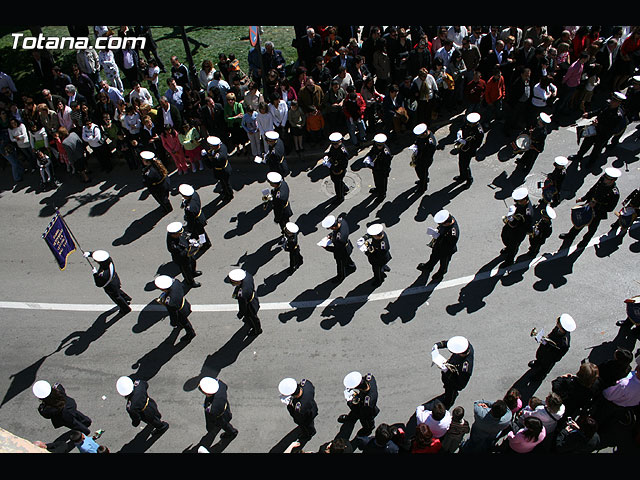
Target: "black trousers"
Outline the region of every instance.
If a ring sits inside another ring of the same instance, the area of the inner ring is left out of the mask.
[[[346,184],[344,182],[344,175],[329,175],[334,185],[335,194],[338,201],[343,201],[347,190]]]
[[[458,158],[459,173],[461,180],[469,181],[473,180],[470,165],[474,154],[470,152],[459,151]]]
[[[124,292],[120,287],[110,286],[104,288],[105,292],[116,305],[121,309],[127,309],[130,301],[131,301],[131,297]]]
[[[387,192],[388,180],[388,173],[384,172],[378,172],[374,170],[373,175],[374,183],[376,191],[376,195],[379,197],[385,196]]]
[[[300,266],[303,262],[303,258],[301,254],[300,249],[299,247],[298,247],[290,251],[289,252],[289,269],[293,271],[294,270]]]

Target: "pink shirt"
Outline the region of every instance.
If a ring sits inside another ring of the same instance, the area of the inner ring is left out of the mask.
[[[584,64],[578,60],[570,66],[562,80],[562,84],[563,83],[570,87],[577,87],[580,83],[581,78],[583,70]]]
[[[523,433],[525,429],[524,428],[520,429],[517,433],[509,432],[507,436],[510,448],[514,451],[518,453],[527,453],[531,451],[537,445],[543,441],[546,436],[546,431],[544,427],[543,427],[541,432],[536,441],[531,441],[526,438]]]

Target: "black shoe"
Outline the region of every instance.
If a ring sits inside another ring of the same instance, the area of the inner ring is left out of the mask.
[[[392,271],[391,270],[390,267],[389,267],[386,265],[383,266],[383,271],[388,272]]]
[[[125,315],[131,312],[132,311],[131,307],[127,306],[128,307],[121,307],[119,311],[119,312],[121,315]]]
[[[616,322],[616,326],[620,327],[625,326],[628,322],[628,320],[626,319],[624,320],[620,320]]]
[[[162,427],[154,429],[150,434],[154,436],[161,435],[166,432],[167,429],[168,431],[169,425],[167,422],[163,422],[163,423]]]
[[[196,333],[194,332],[192,333],[188,333],[184,335],[181,339],[182,342],[190,342],[194,337],[195,339]]]
[[[343,414],[338,417],[337,421],[342,424],[347,422],[348,420],[348,415],[344,414]]]
[[[462,180],[462,177],[460,176],[454,176],[453,179],[454,181],[458,182]]]
[[[251,335],[257,336],[263,333],[263,330],[260,328],[257,329],[253,328],[252,328],[250,332]]]
[[[444,273],[440,272],[436,272],[432,277],[432,281],[440,281],[443,279],[444,275]]]
[[[197,288],[201,287],[201,283],[197,282],[194,281],[194,282],[190,284],[190,287],[193,288]]]
[[[233,432],[225,432],[221,434],[221,438],[227,439],[231,439],[235,438],[238,434],[238,430],[234,430]]]
[[[536,364],[535,360],[531,360],[533,361],[528,362],[528,367],[532,369],[535,368]]]
[[[424,263],[420,263],[416,268],[424,272],[430,272],[432,268],[428,264]]]
[[[202,275],[202,271],[196,270],[193,274],[194,277],[197,277]]]

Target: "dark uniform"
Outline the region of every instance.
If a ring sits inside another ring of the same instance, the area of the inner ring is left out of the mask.
[[[137,427],[142,422],[146,423],[154,428],[154,433],[161,433],[165,431],[169,428],[169,424],[161,419],[162,416],[158,409],[156,402],[148,395],[148,383],[144,380],[135,380],[132,393],[127,398],[126,409],[131,419],[133,427]]]
[[[149,192],[158,203],[167,213],[173,210],[169,197],[169,194],[171,189],[168,177],[168,175],[162,173],[153,161],[147,165],[143,165],[142,174],[143,185],[149,190]]]
[[[234,194],[230,181],[232,170],[228,157],[228,149],[222,142],[217,149],[213,148],[202,151],[202,158],[206,165],[213,169],[214,177],[220,185],[222,195],[227,201],[233,198]]]
[[[188,318],[191,313],[191,306],[185,296],[183,285],[178,280],[174,280],[172,284],[167,291],[162,294],[159,301],[166,306],[170,319],[170,325],[176,328],[184,328],[186,333],[184,339],[189,340],[196,336],[194,329]]]
[[[63,386],[59,383],[55,383],[52,387],[52,393],[44,399],[42,399],[38,409],[39,414],[44,418],[51,420],[52,424],[54,428],[65,427],[71,430],[77,430],[87,435],[91,433],[88,427],[92,424],[92,420],[77,409],[77,404],[75,400],[67,395]]]
[[[309,438],[316,434],[314,423],[315,418],[318,414],[318,408],[314,398],[315,394],[315,388],[311,381],[302,378],[298,385],[298,390],[293,394],[287,407],[287,409],[295,424],[302,428],[305,438]]]
[[[374,275],[373,284],[378,287],[384,280],[386,276],[385,271],[389,271],[388,262],[391,260],[390,247],[387,234],[384,231],[379,235],[381,238],[367,234],[364,235],[365,244],[367,247],[365,253],[370,264]]]
[[[127,313],[131,311],[130,304],[132,298],[122,290],[120,280],[111,257],[109,257],[106,261],[97,263],[99,266],[93,274],[95,285],[100,288],[103,288],[105,292],[120,309],[120,313]]]
[[[212,244],[205,230],[207,223],[206,217],[202,212],[201,200],[197,192],[194,191],[192,197],[186,197],[183,201],[184,215],[184,219],[186,223],[185,230],[194,238],[199,239],[200,235],[204,235],[205,242],[201,244],[200,252],[202,253],[211,248]]]
[[[274,145],[268,144],[268,149],[265,153],[265,162],[267,166],[268,172],[278,172],[284,179],[290,172],[285,156],[285,148],[284,143],[281,138],[278,138]]]
[[[552,172],[548,173],[542,187],[542,196],[540,200],[540,204],[547,203],[553,207],[556,207],[560,202],[560,194],[563,183],[566,177],[566,168],[560,165],[554,164],[554,169]]]
[[[375,193],[376,197],[380,199],[384,198],[387,193],[388,179],[391,169],[391,163],[393,156],[386,144],[374,144],[368,154],[373,164],[371,168],[375,187],[369,191],[371,193]]]
[[[258,317],[258,313],[260,306],[258,298],[256,295],[254,281],[252,276],[247,272],[245,277],[241,282],[241,284],[236,286],[233,294],[233,298],[237,299],[238,306],[239,310],[237,316],[238,318],[243,320],[243,322],[248,323],[255,335],[261,334],[262,332],[260,321]]]
[[[512,264],[514,260],[520,245],[533,228],[533,213],[530,201],[525,204],[515,202],[516,211],[513,215],[503,218],[504,224],[501,234],[502,243],[506,246],[501,251],[505,258],[503,265],[507,266]]]
[[[342,143],[338,144],[333,144],[327,153],[329,164],[330,177],[334,185],[335,195],[335,202],[342,202],[349,189],[344,182],[345,175],[348,167],[349,155],[346,149]]]
[[[441,379],[445,390],[442,402],[448,410],[452,407],[460,391],[464,389],[467,385],[473,372],[474,360],[474,349],[470,342],[467,349],[464,353],[452,353],[451,357],[447,360],[448,366],[446,370],[441,372]],[[447,340],[444,340],[435,344],[438,349],[447,347]]]
[[[552,222],[550,217],[545,213],[541,213],[540,218],[535,222],[529,235],[529,247],[528,254],[534,256],[538,254],[542,246],[551,235],[552,233]],[[542,212],[546,212],[543,208]]]
[[[586,245],[591,237],[595,234],[599,224],[602,220],[606,219],[608,213],[614,210],[619,200],[620,194],[615,182],[608,181],[609,176],[605,174],[598,179],[598,180],[583,197],[577,200],[579,203],[585,201],[592,205],[594,216],[589,224],[587,232],[581,241],[581,245]],[[573,225],[569,232],[559,235],[562,240],[573,240],[583,227],[577,228]]]
[[[350,232],[348,224],[342,215],[336,219],[337,229],[335,226],[329,234],[330,244],[325,247],[326,250],[332,252],[336,262],[337,274],[333,281],[337,283],[341,281],[345,278],[347,268],[355,270],[356,266],[351,257],[353,246],[348,237]]]
[[[418,177],[418,191],[426,191],[429,180],[429,169],[433,162],[434,156],[436,150],[437,144],[435,137],[431,132],[427,131],[425,135],[421,135],[417,136],[415,144],[416,146],[416,151],[412,158],[412,162]]]
[[[238,430],[234,428],[230,422],[232,418],[227,392],[227,386],[222,380],[217,380],[219,387],[217,392],[212,395],[205,395],[203,406],[205,416],[206,428],[208,432],[221,429],[226,433],[222,436],[233,437],[237,435]]]
[[[466,143],[458,148],[458,157],[459,175],[454,177],[454,180],[461,182],[465,181],[470,185],[473,181],[470,165],[472,160],[475,156],[484,139],[484,132],[479,122],[473,123],[465,121],[459,132],[462,138]]]
[[[434,276],[435,279],[442,278],[446,273],[453,254],[457,251],[457,245],[459,238],[459,227],[455,218],[451,214],[449,219],[437,227],[438,237],[432,240],[430,244],[432,249],[430,257],[427,263],[420,263],[417,268],[426,272],[430,272],[437,262],[441,263],[439,269]]]
[[[274,214],[274,221],[279,224],[280,228],[284,231],[285,226],[289,221],[293,213],[290,205],[289,198],[290,191],[287,183],[283,179],[279,184],[273,187],[271,191],[271,204]]]
[[[533,370],[537,376],[543,376],[549,373],[554,365],[566,354],[570,346],[570,333],[558,325],[556,325],[546,338],[545,343],[540,343],[536,353],[536,360],[529,363],[529,367]]]
[[[548,133],[546,125],[538,120],[538,124],[530,130],[530,148],[526,151],[523,154],[516,162],[517,166],[526,172],[530,171],[540,153],[542,153],[544,149],[546,140]]]
[[[303,264],[303,258],[300,251],[300,247],[298,239],[299,232],[297,231],[294,233],[289,231],[285,228],[283,239],[283,250],[289,253],[289,273],[292,273]]]
[[[362,425],[362,429],[358,432],[358,436],[365,435],[369,435],[375,427],[375,418],[378,414],[380,410],[377,406],[378,396],[378,391],[375,377],[370,373],[364,375],[361,383],[357,388],[357,394],[350,400],[346,402],[350,410],[349,414],[340,416],[338,420],[341,423],[354,423],[359,420]]]
[[[628,195],[622,203],[623,206],[633,212],[629,215],[625,215],[615,214],[619,216],[611,226],[613,228],[620,226],[623,234],[626,232],[637,218],[640,210],[640,189],[636,189]]]
[[[608,105],[596,111],[589,113],[586,118],[591,118],[595,116],[597,121],[596,126],[596,134],[582,139],[582,143],[576,155],[568,158],[571,160],[577,160],[581,161],[588,150],[593,147],[588,159],[587,165],[593,164],[598,158],[604,148],[611,137],[617,133],[624,124],[626,120],[622,109],[616,100]]]
[[[195,281],[195,278],[203,273],[197,270],[197,263],[194,255],[199,251],[199,246],[192,245],[189,241],[189,236],[183,231],[177,234],[167,233],[166,243],[173,262],[178,265],[182,274],[186,284],[190,287],[197,287],[201,285]]]

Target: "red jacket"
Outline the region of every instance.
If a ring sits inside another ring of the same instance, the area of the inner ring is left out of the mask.
[[[348,121],[351,117],[355,120],[359,120],[364,117],[364,113],[366,109],[366,103],[361,94],[356,92],[356,106],[357,108],[355,112],[352,112],[353,108],[348,108],[348,96],[345,100],[343,107],[343,111]]]
[[[497,81],[493,75],[489,80],[486,81],[486,86],[484,94],[484,99],[486,103],[490,105],[499,100],[505,98],[505,84],[504,77],[501,75]]]

